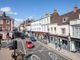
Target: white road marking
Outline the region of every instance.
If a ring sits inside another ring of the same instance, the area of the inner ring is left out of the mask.
[[[26,51],[23,41],[21,40],[23,47],[23,49],[26,56]]]
[[[36,55],[32,55],[31,58],[31,60],[42,60]]]
[[[48,53],[48,54],[53,60],[57,60],[57,58],[56,54],[55,54],[51,52]]]
[[[52,52],[48,52],[48,55],[54,60],[62,60],[62,58],[58,56],[54,53]]]

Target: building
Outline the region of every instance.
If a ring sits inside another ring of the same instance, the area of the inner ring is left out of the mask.
[[[74,7],[73,11],[67,13],[62,15],[56,18],[54,18],[52,19],[53,23],[52,26],[55,26],[54,24],[57,24],[56,27],[51,28],[54,32],[52,35],[53,36],[53,39],[52,40],[50,40],[50,42],[54,42],[53,44],[55,43],[55,41],[57,41],[57,45],[61,45],[65,49],[70,51],[77,51],[75,46],[75,40],[77,40],[77,39],[73,38],[73,36],[72,36],[74,33],[73,31],[74,31],[73,27],[72,27],[72,25],[70,24],[71,21],[75,21],[80,18],[79,17],[80,15],[79,14],[80,14],[80,9],[78,9],[78,7],[76,6]],[[77,30],[75,30],[75,34],[77,34],[78,32]],[[77,26],[74,27],[77,28]],[[76,37],[79,37],[79,36],[76,36]],[[74,22],[75,23],[75,22]],[[77,23],[77,22],[76,22]],[[78,29],[79,30],[79,29]],[[52,31],[51,31],[52,32]],[[55,33],[55,34],[54,34]]]
[[[62,15],[59,15],[56,9],[55,8],[52,14],[46,14],[38,20],[34,22],[33,21],[29,27],[28,25],[29,30],[32,31],[35,36],[36,38],[37,36],[37,39],[41,40],[45,38],[46,36],[47,40],[46,38],[47,43],[51,43],[55,45],[56,42],[58,47],[59,47],[59,45],[63,48],[67,50],[75,52],[79,50],[80,50],[80,44],[79,40],[80,36],[79,31],[80,33],[80,25],[79,27],[80,23],[79,24],[80,16],[80,8],[79,10],[77,6],[74,6],[73,11],[66,13]]]
[[[71,30],[71,34],[72,32],[71,36],[73,40],[73,49],[79,52],[80,52],[80,16],[79,14],[79,19],[78,19],[71,21],[70,20]]]
[[[14,19],[9,16],[8,17],[4,11],[3,14],[0,15],[0,39],[7,39],[9,35],[9,37],[12,37],[12,33],[14,25]]]
[[[29,25],[36,20],[33,19],[28,19],[24,21],[19,25],[18,30],[18,31],[22,32],[26,31],[29,31],[30,28],[27,26],[31,26]]]

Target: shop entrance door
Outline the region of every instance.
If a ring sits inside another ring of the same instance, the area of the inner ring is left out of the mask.
[[[80,42],[78,41],[76,41],[76,48],[79,53],[80,51]]]

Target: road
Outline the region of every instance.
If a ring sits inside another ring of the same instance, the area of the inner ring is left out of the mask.
[[[50,50],[43,46],[39,43],[38,42],[34,42],[35,47],[31,49],[26,49],[27,57],[26,56],[27,60],[68,60],[62,57],[56,53]]]
[[[18,49],[22,51],[24,54],[24,51],[23,46],[21,41],[18,41],[17,43]]]
[[[68,60],[64,58],[53,51],[52,51],[48,49],[44,46],[37,42],[32,43],[36,46],[35,47],[31,49],[28,49],[27,47],[26,52],[26,59],[29,60]],[[23,41],[18,41],[18,49],[20,49],[24,54],[24,49],[23,45],[25,45],[21,42]],[[7,43],[8,42],[3,42],[2,45],[3,43],[3,47],[5,47]]]

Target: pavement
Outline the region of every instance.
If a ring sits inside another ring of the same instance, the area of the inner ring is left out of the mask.
[[[12,60],[11,53],[12,55],[13,50],[8,50],[10,49],[6,47],[9,42],[11,42],[11,39],[10,41],[4,40],[6,41],[2,41],[2,47],[0,51],[0,60]],[[18,41],[17,45],[18,43],[18,49],[20,49],[24,54],[24,47],[23,49],[24,44],[23,44],[21,39],[17,38],[19,39],[14,39]]]
[[[61,51],[57,50],[60,48],[55,49],[55,46],[52,44],[48,44],[49,47],[57,51],[67,57],[73,60],[80,60],[80,55],[66,50],[64,49],[59,50]]]
[[[11,55],[13,51],[8,49],[9,48],[1,48],[0,53],[0,60],[12,60],[12,59]]]
[[[75,53],[68,51],[64,49],[59,50],[59,48],[55,48],[55,45],[50,43],[49,44],[45,44],[39,41],[38,40],[39,43],[44,45],[45,46],[49,49],[53,50],[57,53],[65,57],[66,58],[68,58],[68,60],[80,60],[80,54]]]

